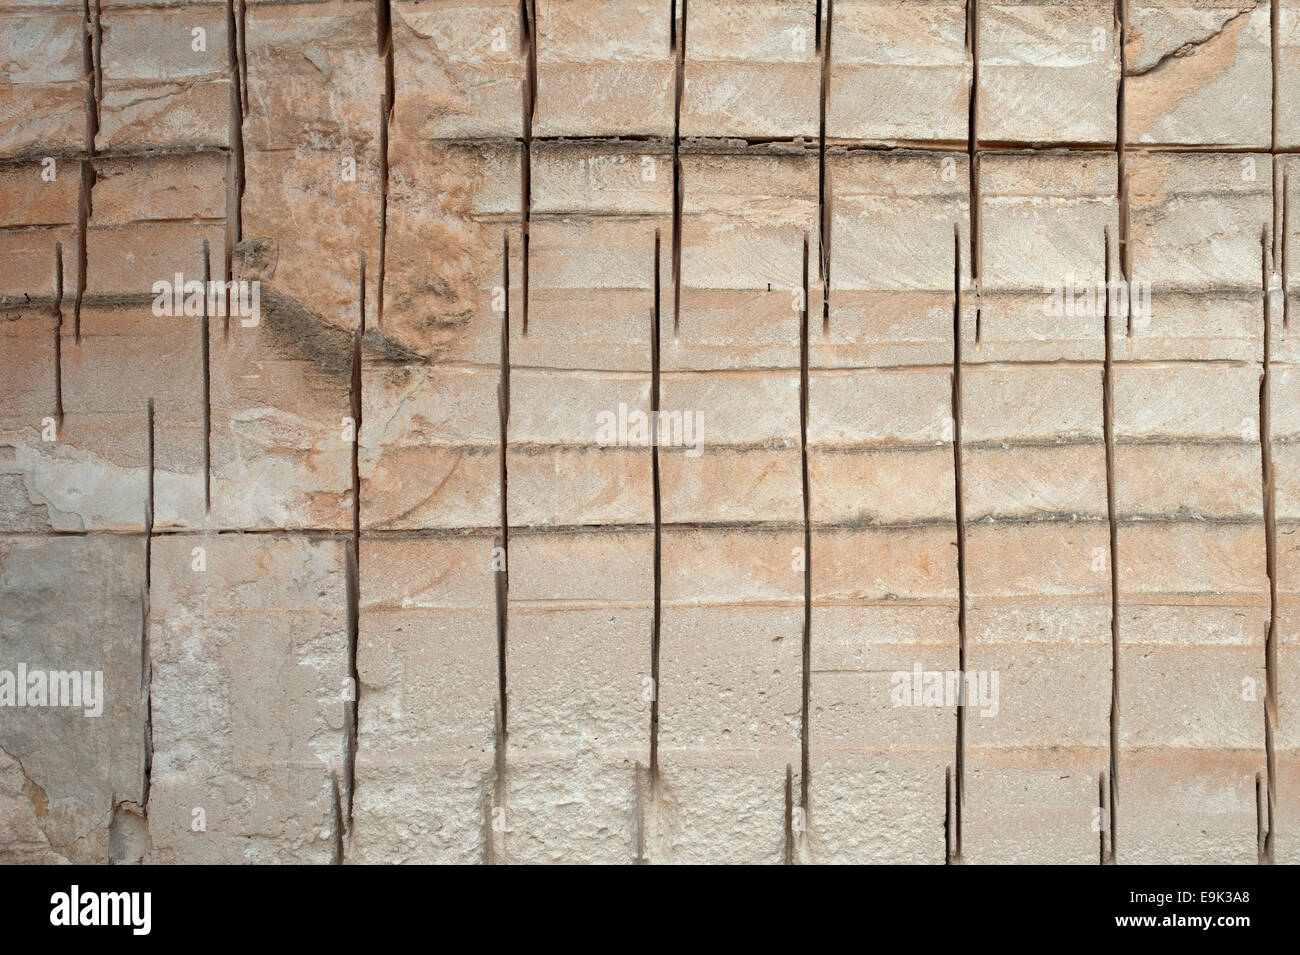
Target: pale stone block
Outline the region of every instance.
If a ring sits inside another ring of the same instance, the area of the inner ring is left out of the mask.
[[[495,526],[500,522],[500,434],[498,392],[501,374],[487,369],[428,365],[394,365],[376,362],[363,367],[362,416],[358,461],[362,525],[368,529]]]
[[[522,46],[521,6],[514,0],[476,0],[468,4],[450,0],[396,0],[392,7],[394,73],[399,79],[395,85],[396,114],[404,124],[411,124],[413,140],[502,137],[522,137],[525,106],[524,91],[526,64]],[[361,34],[368,39],[375,34],[373,28]]]
[[[957,248],[960,244],[964,274],[969,274],[969,166],[966,154],[880,153],[830,153],[827,157],[828,198],[831,214],[829,334],[823,332],[820,321],[810,321],[810,362],[816,366],[952,363]],[[816,238],[814,234],[811,279],[817,281]],[[908,11],[929,11],[931,4],[908,4]]]
[[[1179,643],[1163,644],[1143,641],[1159,635],[1141,634],[1122,627],[1119,665],[1121,700],[1119,724],[1121,753],[1127,748],[1174,747],[1213,750],[1263,749],[1265,664],[1261,632],[1254,641],[1239,645],[1191,646]]]
[[[950,0],[903,2],[896,0],[841,0],[833,6],[829,99],[827,105],[827,136],[833,139],[964,142],[967,136],[971,74],[971,60],[966,41],[966,14],[964,4]]]
[[[1200,144],[1265,147],[1270,143],[1271,34],[1269,3],[1234,4],[1218,0],[1142,0],[1129,6],[1126,58],[1126,140],[1131,144]]]
[[[756,3],[733,0],[698,0],[689,9],[686,31],[685,81],[681,120],[681,136],[789,137],[793,136],[816,137],[818,129],[821,64],[817,49],[818,24],[813,6],[793,0],[762,0]]]
[[[674,123],[675,56],[671,48],[672,6],[646,0],[615,0],[593,4],[584,0],[549,0],[537,6],[538,48],[537,52],[538,98],[533,130],[535,136],[673,136]]]
[[[675,329],[671,291],[661,318],[664,368],[798,367],[800,326],[805,276],[805,242],[810,292],[817,281],[817,156],[809,150],[776,147],[683,155],[681,179],[683,192],[680,313]],[[820,311],[820,297],[809,295],[809,312]]]
[[[349,672],[343,544],[337,541],[282,535],[163,536],[153,541],[150,628],[153,764],[149,809],[150,862],[323,863],[336,858],[345,757],[345,701]],[[194,547],[204,548],[204,571],[194,570]],[[196,832],[194,809],[202,808],[207,829]]]
[[[491,537],[363,537],[360,554],[360,613],[357,659],[359,686],[355,800],[348,852],[349,862],[482,862],[492,789],[496,725],[498,647]]]
[[[653,810],[647,813],[646,854],[651,864],[701,864],[746,865],[783,863],[785,856],[785,776],[787,763],[781,763],[776,754],[754,757],[747,754],[679,751],[663,756]]]
[[[882,525],[952,520],[955,514],[954,456],[949,448],[863,449],[827,445],[809,448],[809,492],[811,517],[814,524],[862,523]]]
[[[977,105],[977,131],[980,142],[1053,143],[1115,143],[1119,72],[1119,40],[1113,3],[1108,0],[1002,0],[979,6],[979,101]]]
[[[1097,865],[1101,858],[1100,774],[1108,768],[1109,755],[1106,749],[1060,749],[1053,747],[968,752],[966,792],[962,821],[962,860],[972,864]]]
[[[1166,749],[1127,751],[1121,747],[1116,812],[1115,850],[1120,864],[1256,864],[1257,856],[1256,774],[1264,770],[1262,744],[1256,753],[1245,753]]]
[[[108,863],[113,857],[115,815],[124,803],[136,812],[143,800],[147,708],[143,685],[141,642],[145,608],[145,545],[141,538],[95,534],[83,536],[6,538],[0,541],[0,666],[16,679],[19,665],[25,665],[32,693],[34,671],[96,673],[73,705],[61,696],[74,687],[59,682],[59,706],[48,688],[44,706],[28,695],[28,705],[6,707],[0,733],[0,858],[9,863],[34,862]],[[90,717],[97,695],[103,708]]]
[[[378,314],[368,314],[367,335],[378,354],[391,359],[501,363],[501,336],[508,308],[512,328],[520,329],[522,313],[523,265],[521,169],[521,148],[516,144],[432,144],[416,139],[411,123],[399,115],[390,126],[388,193],[385,220],[383,304]],[[378,260],[367,259],[367,276],[378,273]],[[526,364],[526,352],[512,362]],[[513,344],[524,344],[515,333]]]
[[[85,109],[88,85],[83,70],[83,16],[81,10],[31,9],[4,10],[0,15],[0,153],[7,156],[84,150],[86,135]]]
[[[244,327],[238,317],[231,318],[228,337],[217,319],[210,324],[211,407],[211,519],[213,527],[246,529],[285,528],[351,529],[352,517],[351,351],[351,335],[262,290],[260,321],[256,327]]]
[[[1271,164],[1267,155],[1133,153],[1126,158],[1131,224],[1129,233],[1133,265],[1129,281],[1150,283],[1152,321],[1177,307],[1182,299],[1166,299],[1170,292],[1217,292],[1227,290],[1262,291],[1263,259],[1262,237],[1273,217]]]
[[[1067,154],[991,154],[979,159],[982,247],[979,343],[962,358],[977,361],[1101,359],[1104,353],[1108,279],[1121,279],[1118,268],[1118,173],[1114,154],[1071,153]],[[1110,267],[1107,271],[1106,234],[1110,236]]]
[[[949,373],[928,368],[914,370],[890,369],[865,374],[855,371],[823,371],[810,375],[809,445],[860,447],[932,447],[950,445],[954,432],[951,422],[952,408],[951,378]]]

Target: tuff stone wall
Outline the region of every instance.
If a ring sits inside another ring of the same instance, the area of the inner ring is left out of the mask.
[[[1300,24],[1300,0],[326,0],[314,1],[0,0],[0,860],[15,862],[1297,862],[1300,854],[1300,384],[1300,289]],[[960,670],[974,679],[966,706],[931,685]],[[59,699],[52,672],[86,676],[81,700]],[[235,283],[237,309],[187,282]],[[671,441],[649,442],[644,417],[658,410]]]

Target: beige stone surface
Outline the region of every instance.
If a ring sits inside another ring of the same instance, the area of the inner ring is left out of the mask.
[[[1221,146],[1268,147],[1270,140],[1270,5],[1260,2],[1225,3],[1220,0],[1142,0],[1130,4],[1128,41],[1126,51],[1126,139],[1133,144],[1203,144]]]
[[[114,852],[115,817],[122,805],[139,809],[144,799],[144,747],[147,713],[141,645],[146,607],[144,538],[90,533],[83,536],[29,536],[0,538],[0,668],[14,674],[21,664],[27,671],[98,673],[102,711],[89,717],[85,705],[6,706],[0,726],[0,822],[0,858],[9,863],[51,862],[106,863],[124,858]],[[88,687],[83,685],[79,703],[86,701]]]
[[[1116,135],[1116,111],[1119,76],[1119,41],[1113,4],[1105,0],[1012,0],[979,5],[979,100],[977,106],[977,129],[980,141],[1004,143],[1114,143]]]
[[[0,860],[19,862],[293,863],[1257,863],[1257,797],[1273,803],[1272,862],[1300,861],[1300,399],[1298,30],[1297,0],[838,0],[538,0],[258,0],[229,7],[220,0],[11,0],[0,8],[0,664],[103,669],[105,712],[0,707]],[[256,315],[159,310],[154,286],[178,279],[256,282]],[[961,663],[993,698],[945,698]],[[1107,304],[1106,281],[1132,283],[1134,302]],[[653,409],[665,416],[668,441],[649,441]]]
[[[346,680],[349,676],[343,546],[336,541],[280,534],[176,536],[155,539],[151,555],[150,628],[153,767],[149,809],[150,862],[320,863],[332,860],[341,835],[336,796],[344,782]],[[203,548],[203,571],[196,571],[196,547]]]
[[[972,60],[966,41],[966,13],[964,4],[950,0],[903,2],[896,0],[839,0],[834,4],[827,111],[827,137],[873,141],[960,142],[967,137]],[[862,103],[880,104],[878,109],[862,110]]]

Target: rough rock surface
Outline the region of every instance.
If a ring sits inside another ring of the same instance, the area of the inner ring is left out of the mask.
[[[0,1],[0,862],[909,862],[1300,862],[1300,158],[1300,0],[470,0],[250,0]],[[16,694],[19,671],[102,679],[102,713]]]

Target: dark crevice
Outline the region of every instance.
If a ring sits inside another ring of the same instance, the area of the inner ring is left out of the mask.
[[[521,166],[522,186],[522,270],[521,335],[526,337],[529,330],[530,253],[532,206],[532,173],[531,168],[534,124],[537,100],[537,61],[536,0],[521,0],[521,38],[526,59],[526,73],[523,94],[523,154]]]
[[[54,348],[54,406],[56,426],[56,435],[62,431],[64,414],[62,388],[62,336],[63,318],[62,305],[64,292],[63,248],[61,242],[55,242],[55,291],[52,315],[54,326],[53,344]]]
[[[331,864],[336,865],[342,865],[344,852],[344,826],[339,783],[337,774],[331,773],[331,787],[333,834],[333,844]]]
[[[352,520],[350,545],[347,554],[346,587],[348,641],[348,668],[352,698],[346,702],[346,740],[345,744],[346,828],[351,831],[355,791],[355,766],[358,736],[360,683],[357,659],[359,636],[360,577],[359,573],[361,524],[359,453],[360,432],[362,427],[362,344],[366,329],[365,314],[366,255],[363,251],[360,256],[358,287],[359,291],[358,323],[353,335],[351,366],[350,396],[351,438],[351,490]]]
[[[1272,824],[1275,810],[1277,781],[1274,735],[1277,724],[1277,634],[1279,613],[1277,575],[1276,503],[1275,471],[1272,452],[1271,397],[1272,374],[1271,369],[1271,302],[1268,292],[1271,276],[1269,265],[1270,234],[1266,228],[1261,236],[1261,274],[1264,291],[1263,302],[1263,351],[1259,398],[1259,425],[1261,448],[1261,471],[1266,559],[1265,563],[1269,592],[1269,616],[1265,644],[1265,694],[1264,698],[1267,817],[1268,827],[1265,833],[1261,861],[1271,863],[1275,854]]]
[[[379,134],[381,190],[381,207],[379,237],[376,315],[376,325],[381,329],[383,320],[389,192],[389,145],[390,125],[394,114],[395,102],[395,79],[390,0],[376,0],[378,39],[378,51],[384,62],[385,89],[382,101]]]
[[[961,429],[962,421],[962,307],[961,240],[959,226],[954,226],[954,279],[955,287],[953,333],[953,361],[951,379],[951,401],[955,496],[955,524],[957,543],[958,622],[958,671],[964,673],[967,665],[967,606],[966,537]],[[952,834],[952,861],[960,863],[962,856],[962,816],[964,805],[965,731],[964,681],[963,680],[956,715],[954,806]]]
[[[795,861],[795,846],[794,813],[795,808],[793,798],[793,767],[787,763],[784,791],[785,814],[784,823],[784,841],[783,864],[788,865],[793,865]]]
[[[1115,19],[1119,35],[1119,45],[1120,68],[1116,94],[1116,141],[1119,239],[1118,258],[1121,279],[1128,285],[1132,278],[1132,253],[1130,245],[1131,219],[1129,196],[1129,187],[1126,169],[1127,140],[1126,133],[1126,90],[1128,18],[1127,0],[1115,0]],[[1125,316],[1126,337],[1131,338],[1133,332],[1131,310],[1126,309]]]
[[[206,293],[203,297],[203,307],[201,333],[201,375],[204,406],[203,410],[204,446],[204,509],[205,519],[210,516],[211,506],[211,389],[209,297]],[[202,242],[204,286],[205,290],[211,288],[211,260],[209,242],[205,238]]]
[[[653,305],[651,313],[651,422],[654,430],[651,451],[653,520],[654,526],[653,560],[653,614],[651,638],[651,690],[650,774],[652,786],[657,787],[659,775],[658,755],[662,602],[662,508],[659,448],[659,423],[661,380],[660,334],[661,320],[661,233],[656,229],[654,241],[653,272]]]
[[[147,480],[144,538],[145,553],[144,558],[145,581],[143,599],[141,646],[141,691],[145,705],[144,750],[143,765],[142,806],[143,815],[147,818],[151,786],[153,758],[152,693],[152,668],[150,630],[151,604],[151,564],[153,531],[155,519],[156,469],[155,410],[154,398],[149,398],[147,404]]]
[[[806,827],[809,807],[810,755],[810,724],[812,573],[809,464],[808,447],[809,407],[809,314],[808,299],[810,271],[809,264],[809,240],[805,233],[803,247],[803,295],[800,319],[800,435],[803,535],[803,609],[801,655],[801,719],[800,806],[804,813],[804,822]]]
[[[92,194],[96,176],[93,161],[96,154],[96,140],[99,129],[99,114],[102,80],[99,66],[102,36],[99,24],[99,11],[98,0],[83,0],[82,66],[86,87],[84,102],[85,131],[84,154],[79,161],[80,173],[77,220],[78,275],[73,308],[74,342],[81,343],[81,309],[88,282],[87,234],[92,210]]]
[[[1115,862],[1116,805],[1119,752],[1120,592],[1119,594],[1117,487],[1115,455],[1113,367],[1113,318],[1108,294],[1103,310],[1104,354],[1102,399],[1106,470],[1108,536],[1109,548],[1110,628],[1112,677],[1109,716],[1109,809],[1103,820],[1103,838],[1109,830],[1109,851],[1102,861]],[[1104,274],[1108,289],[1111,278],[1111,250],[1109,229],[1103,233]]]
[[[833,0],[825,0],[826,12],[823,37],[823,26],[821,18],[821,0],[818,0],[817,46],[821,57],[821,74],[819,116],[819,141],[818,145],[819,181],[818,213],[819,217],[819,274],[822,284],[822,333],[825,337],[829,333],[830,313],[831,215],[831,196],[829,186],[829,174],[826,163],[827,111],[829,105],[833,14]]]
[[[499,433],[499,533],[496,546],[500,548],[500,564],[494,557],[497,652],[497,692],[494,733],[494,776],[491,815],[498,809],[504,810],[507,796],[508,692],[507,669],[509,541],[508,494],[508,462],[507,458],[510,400],[510,255],[509,232],[503,234],[503,286],[505,293],[500,346],[500,373],[498,389]],[[504,847],[498,854],[495,844],[496,826],[489,824],[487,849],[490,862],[504,862]]]
[[[1105,771],[1099,773],[1098,788],[1098,805],[1101,815],[1100,825],[1098,826],[1099,842],[1099,865],[1106,865],[1108,861],[1107,829],[1106,824],[1107,814],[1107,796],[1106,783],[1107,775]]]
[[[672,276],[674,287],[673,322],[674,342],[680,335],[682,230],[684,187],[681,162],[681,115],[685,75],[687,12],[688,0],[673,0],[672,51],[675,55],[674,90],[674,128],[672,148],[673,173]]]
[[[945,864],[952,864],[955,860],[953,805],[952,768],[948,765],[945,769],[945,803],[944,826],[945,854]]]
[[[248,111],[246,36],[246,0],[227,0],[226,16],[227,28],[227,66],[230,78],[228,127],[229,149],[226,206],[226,231],[223,268],[224,280],[229,284],[233,275],[233,258],[236,246],[242,239],[242,205],[245,188],[245,162],[243,136],[243,124]],[[228,340],[230,331],[230,307],[223,308],[223,340]]]

